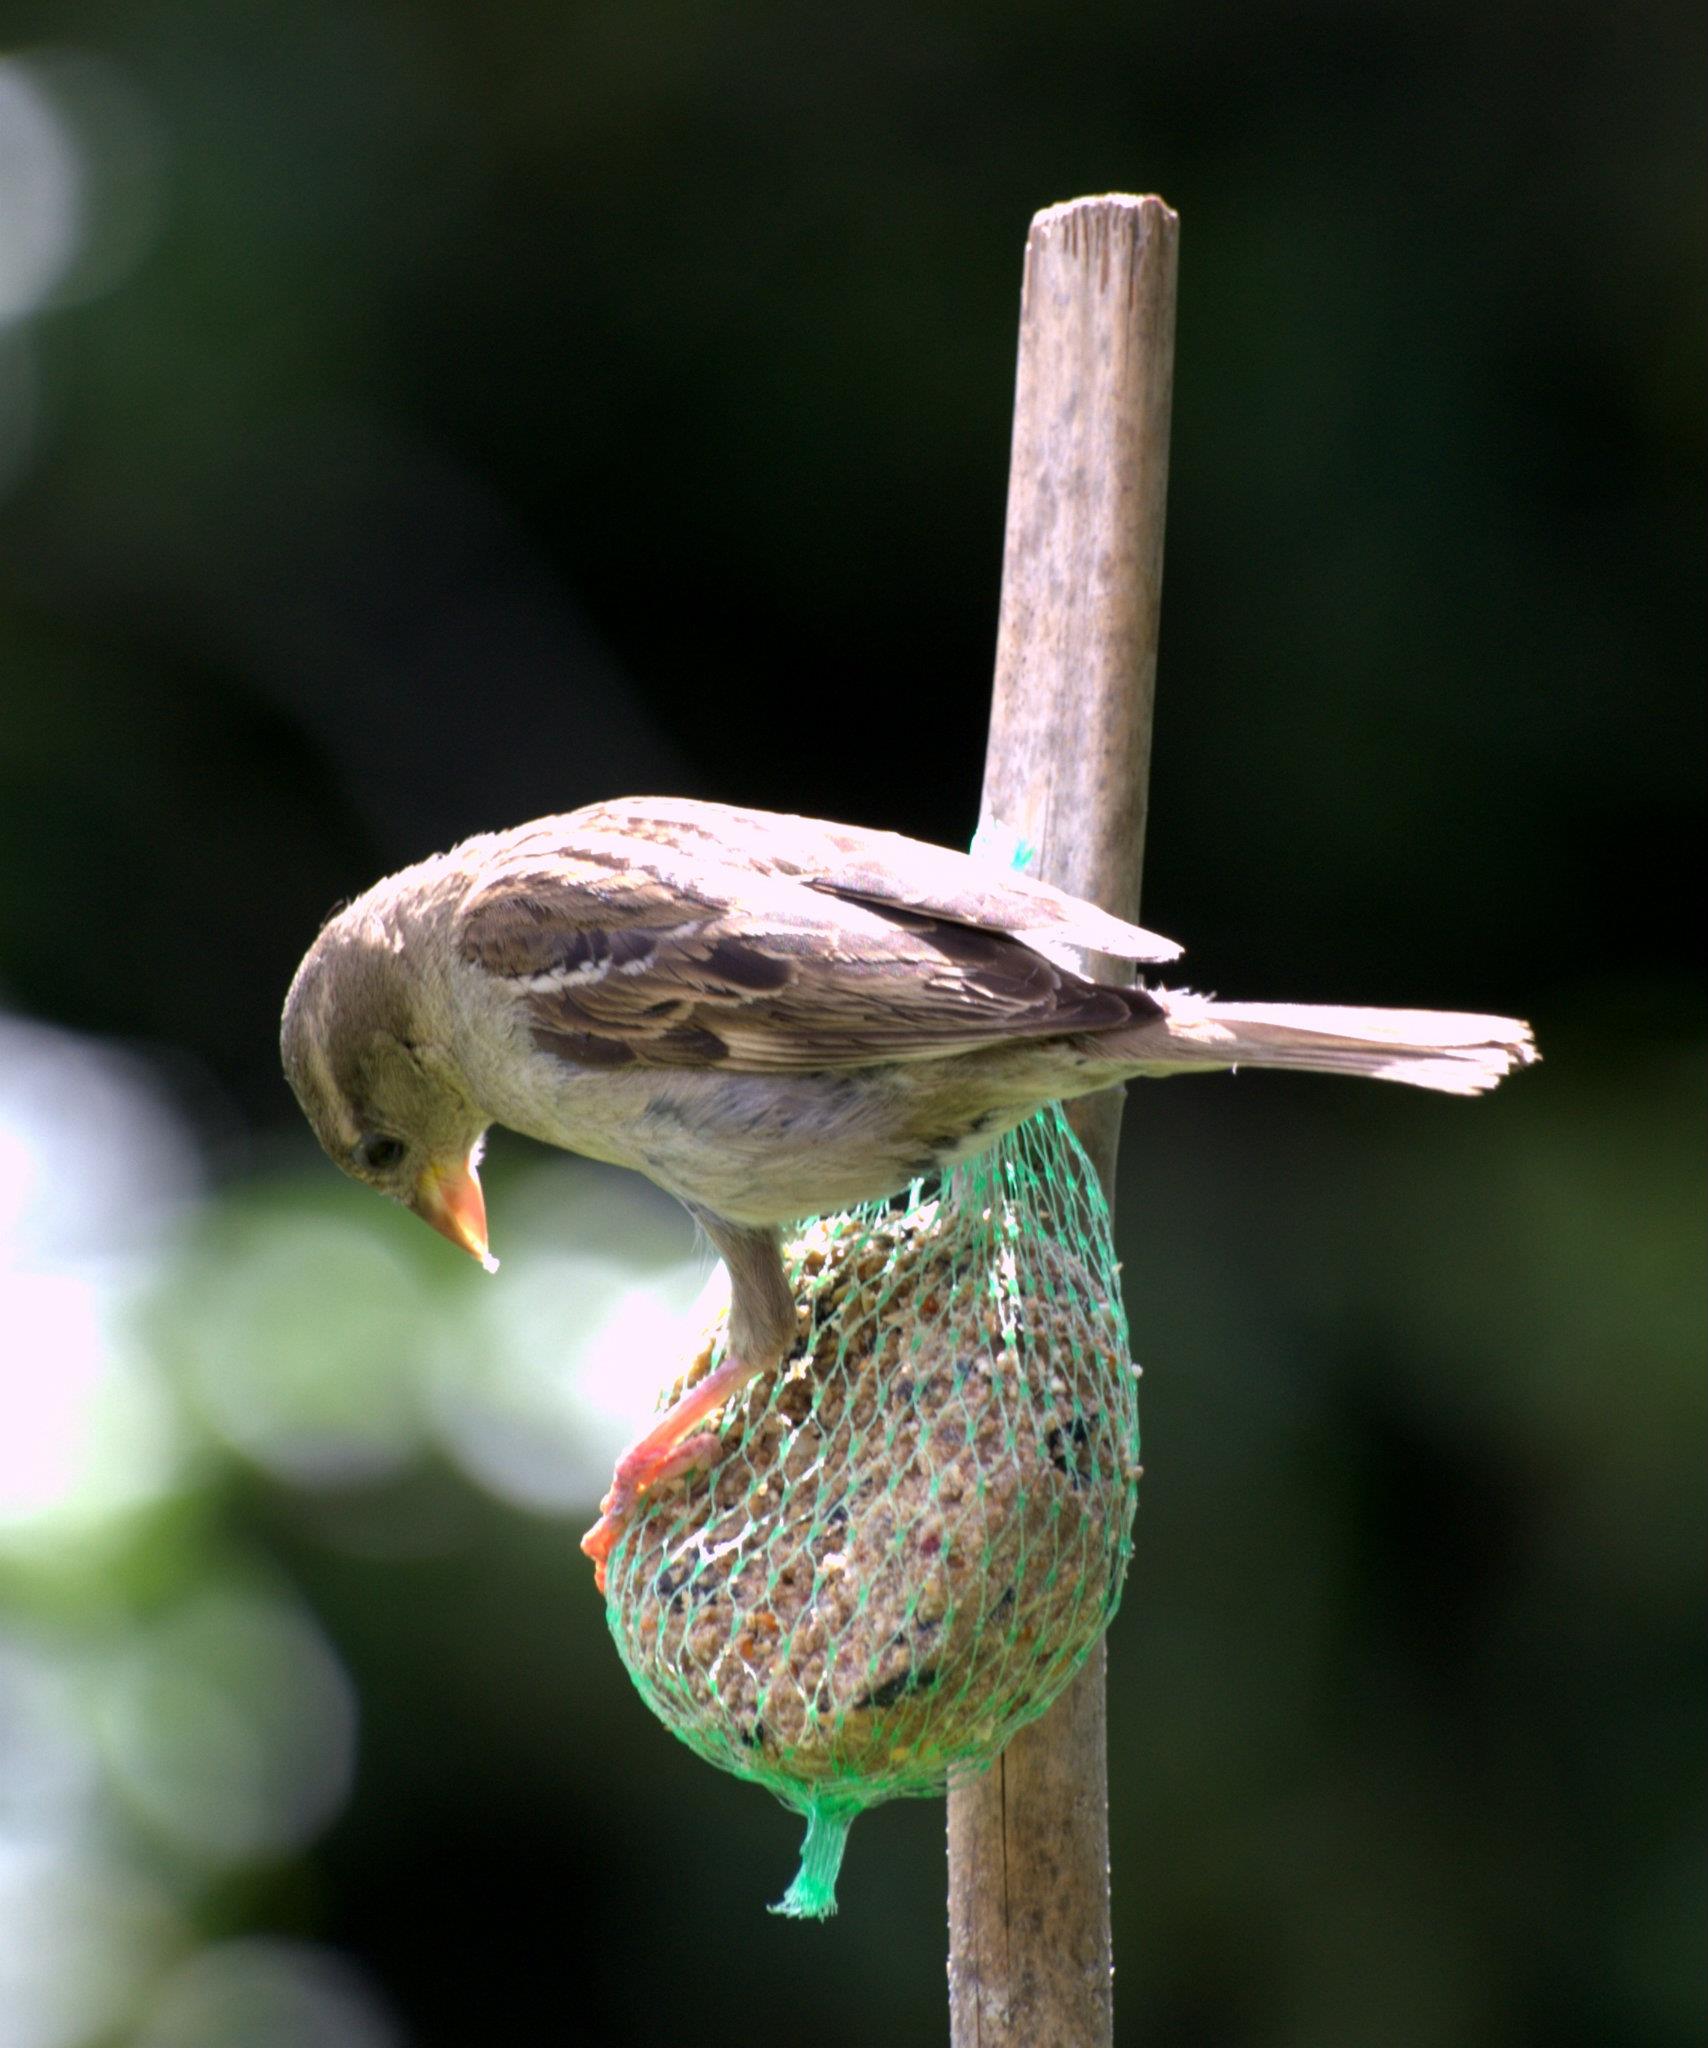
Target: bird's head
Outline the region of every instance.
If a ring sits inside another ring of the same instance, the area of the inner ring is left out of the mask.
[[[286,1077],[327,1155],[352,1178],[402,1203],[492,1272],[478,1162],[489,1120],[471,1101],[446,1041],[431,978],[412,954],[396,922],[365,898],[328,922],[298,969],[285,1002],[280,1046]]]

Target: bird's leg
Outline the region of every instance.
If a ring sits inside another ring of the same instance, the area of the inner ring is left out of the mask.
[[[594,1560],[596,1585],[604,1591],[607,1561],[636,1502],[651,1488],[707,1463],[720,1444],[716,1433],[699,1428],[733,1396],[788,1354],[796,1336],[796,1309],[783,1266],[777,1230],[737,1226],[691,1204],[691,1208],[728,1267],[732,1291],[724,1362],[690,1388],[617,1461],[611,1488],[601,1502],[601,1518],[581,1540],[581,1550]]]

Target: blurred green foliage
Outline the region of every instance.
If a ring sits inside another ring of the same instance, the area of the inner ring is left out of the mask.
[[[828,1931],[765,1918],[795,1848],[792,1818],[678,1750],[629,1692],[578,1554],[626,1344],[643,1376],[696,1279],[686,1224],[612,1177],[494,1145],[495,1286],[323,1167],[276,1076],[275,1011],[293,964],[331,902],[458,833],[649,786],[853,817],[959,843],[973,823],[995,613],[1020,247],[1033,208],[1086,189],[1160,189],[1183,211],[1183,297],[1146,920],[1188,941],[1195,982],[1254,997],[1461,1004],[1533,1016],[1547,1063],[1480,1106],[1252,1076],[1134,1091],[1118,1207],[1136,1352],[1148,1365],[1139,1554],[1110,1650],[1118,2039],[1284,2048],[1350,2041],[1674,2048],[1702,2012],[1703,1033],[1698,934],[1681,892],[1700,860],[1703,206],[1696,9],[1494,4],[811,7],[380,0],[3,0],[0,144],[0,1005],[140,1052],[109,1112],[1,1125],[0,1357],[0,1476],[26,1505],[0,1524],[0,1959],[0,2048],[463,2048],[467,2042],[943,2038],[940,1814],[896,1807],[863,1822]]]

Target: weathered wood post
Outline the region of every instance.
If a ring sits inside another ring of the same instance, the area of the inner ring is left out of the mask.
[[[1035,215],[1026,248],[998,645],[981,820],[1016,829],[1037,852],[1030,870],[1131,920],[1138,917],[1160,601],[1174,340],[1177,216],[1158,198],[1109,195],[1059,204]],[[1113,2029],[1104,1661],[1102,1643],[1052,1712],[1020,1733],[991,1771],[949,1795],[951,2036],[955,2048],[1108,2048]],[[1124,1091],[1116,1089],[1074,1105],[1072,1119],[1111,1197]]]

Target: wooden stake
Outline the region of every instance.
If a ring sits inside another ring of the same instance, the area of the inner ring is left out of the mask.
[[[1177,216],[1157,198],[1110,195],[1053,206],[1033,218],[1026,251],[995,685],[981,822],[1013,828],[1037,851],[1030,870],[1131,920],[1138,914],[1160,598],[1174,337]],[[1113,2040],[1104,1664],[1102,1644],[1049,1715],[1021,1731],[992,1770],[949,1796],[951,2038],[955,2048],[1101,2048]],[[1123,1090],[1075,1103],[1073,1120],[1112,1199]]]

